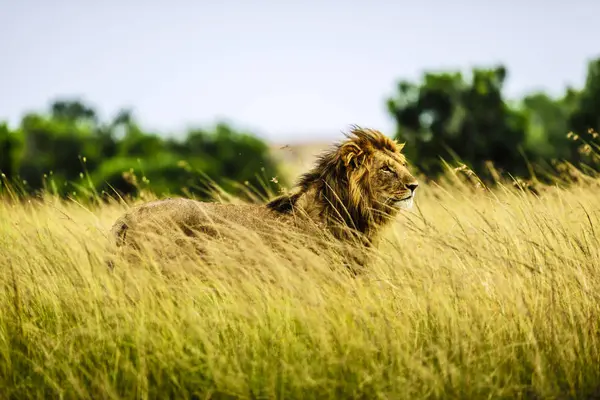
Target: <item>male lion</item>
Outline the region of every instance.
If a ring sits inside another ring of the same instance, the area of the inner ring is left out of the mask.
[[[301,177],[291,192],[277,197],[263,205],[251,204],[238,205],[203,202],[182,198],[153,201],[131,209],[116,221],[111,230],[119,247],[127,243],[136,246],[135,233],[151,230],[164,236],[173,233],[166,227],[175,226],[177,231],[198,242],[200,236],[215,238],[225,232],[224,227],[238,224],[264,234],[278,230],[275,225],[306,232],[316,228],[313,232],[324,231],[330,234],[340,242],[351,243],[360,243],[362,248],[373,246],[381,229],[392,220],[399,210],[411,208],[418,184],[407,168],[406,160],[401,151],[404,145],[395,142],[378,131],[354,126],[343,142],[335,145],[318,158],[315,166]],[[359,257],[349,256],[360,264],[366,263]]]

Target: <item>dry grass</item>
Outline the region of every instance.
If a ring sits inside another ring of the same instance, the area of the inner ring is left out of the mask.
[[[111,274],[104,266],[106,232],[124,206],[115,204],[92,208],[51,198],[24,204],[7,201],[0,203],[0,398],[9,398],[335,398],[586,398],[600,388],[600,277],[600,190],[594,181],[569,189],[547,188],[539,199],[533,195],[501,188],[489,193],[457,184],[423,185],[417,197],[417,210],[400,217],[371,270],[364,277],[354,278],[332,271],[330,263],[290,243],[291,262],[250,237],[242,234],[238,250],[221,249],[218,268],[210,268],[191,256],[134,265],[119,263]]]

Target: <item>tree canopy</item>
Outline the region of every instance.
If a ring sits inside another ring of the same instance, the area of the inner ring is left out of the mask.
[[[190,129],[179,140],[143,130],[130,109],[123,109],[107,120],[101,120],[93,107],[78,99],[62,99],[52,102],[46,111],[25,114],[15,130],[0,121],[0,169],[4,181],[19,182],[26,194],[45,189],[62,196],[88,191],[136,195],[140,187],[147,187],[158,194],[192,194],[204,198],[210,180],[232,193],[241,194],[244,185],[254,188],[260,196],[278,190],[275,183],[285,186],[286,178],[278,175],[278,166],[269,152],[269,146],[250,132],[240,132],[223,123],[208,129]],[[468,76],[456,71],[425,72],[419,82],[400,80],[394,94],[386,101],[387,109],[397,128],[391,135],[406,143],[405,152],[415,168],[433,180],[445,170],[442,161],[463,163],[484,179],[492,179],[491,164],[496,172],[517,177],[529,177],[533,174],[551,175],[557,173],[557,162],[568,162],[580,168],[598,171],[600,143],[600,58],[589,62],[583,88],[567,88],[563,95],[555,98],[543,92],[530,93],[522,99],[508,100],[502,92],[509,74],[505,66],[499,65],[487,68],[473,68]]]
[[[600,128],[600,59],[589,61],[585,86],[580,91],[569,87],[561,97],[553,98],[544,93],[532,93],[517,102],[508,101],[503,94],[503,87],[508,75],[507,69],[502,65],[489,68],[473,68],[468,79],[459,72],[426,72],[418,83],[403,80],[398,83],[396,93],[387,100],[387,110],[397,124],[396,139],[407,143],[406,150],[408,157],[418,169],[430,177],[438,176],[444,170],[440,158],[450,161],[459,161],[465,164],[482,178],[491,178],[488,165],[492,164],[499,172],[517,176],[528,176],[536,170],[546,175],[558,172],[552,167],[556,161],[569,162],[578,167],[598,169],[598,158],[593,149],[598,148],[597,133]]]
[[[23,117],[18,129],[11,131],[6,123],[0,125],[0,168],[8,180],[18,181],[26,192],[34,193],[40,189],[47,189],[61,196],[84,191],[124,195],[135,195],[141,187],[147,187],[158,194],[191,194],[204,198],[211,181],[231,192],[242,194],[237,183],[247,185],[259,195],[266,195],[268,190],[276,190],[270,179],[277,176],[277,165],[270,155],[268,145],[250,133],[238,132],[225,124],[218,124],[212,129],[192,129],[180,140],[141,130],[130,110],[121,110],[110,121],[100,121],[94,109],[78,100],[60,100],[51,104],[47,113],[29,113]]]

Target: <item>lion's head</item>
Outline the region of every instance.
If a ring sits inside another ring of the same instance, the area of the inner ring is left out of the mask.
[[[379,227],[396,215],[400,209],[411,208],[418,184],[407,168],[406,160],[401,151],[404,146],[375,130],[353,127],[344,141],[338,144],[318,158],[317,162],[313,169],[301,176],[294,190],[290,193],[274,199],[267,204],[269,208],[281,212],[290,212],[296,208],[301,208],[329,226],[338,223],[366,235],[368,239],[376,233]]]

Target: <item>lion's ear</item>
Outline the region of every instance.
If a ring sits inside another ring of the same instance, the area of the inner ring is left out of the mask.
[[[340,151],[340,156],[343,162],[346,167],[351,166],[357,167],[361,165],[365,154],[363,150],[359,145],[353,142],[349,142],[341,146]]]

